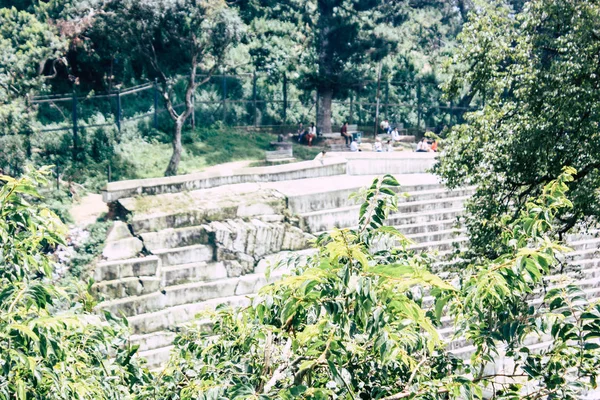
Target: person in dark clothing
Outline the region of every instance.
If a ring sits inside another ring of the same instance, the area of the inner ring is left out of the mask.
[[[350,143],[352,142],[352,135],[348,133],[348,122],[345,122],[342,127],[341,130],[341,134],[345,139],[346,147],[350,147]]]

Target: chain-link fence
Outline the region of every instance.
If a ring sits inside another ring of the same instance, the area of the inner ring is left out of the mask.
[[[263,128],[272,130],[283,129],[301,122],[306,124],[317,120],[318,106],[316,92],[301,89],[289,77],[254,73],[233,75],[214,75],[194,93],[194,112],[187,122],[193,126],[212,126],[219,123],[226,126]],[[441,93],[436,84],[425,82],[363,81],[355,84],[349,91],[346,100],[334,100],[332,104],[332,125],[337,127],[345,121],[358,125],[368,133],[374,129],[376,121],[387,119],[392,124],[417,135],[428,129],[435,129],[455,123],[455,116],[465,110],[441,101]],[[161,118],[168,118],[156,83],[152,82],[106,94],[90,94],[84,97],[76,94],[35,97],[32,102],[38,106],[40,132],[72,131],[73,152],[77,151],[79,132],[84,129],[115,126],[119,132],[126,124],[145,119],[158,128]],[[184,82],[174,87],[176,109],[183,107]]]

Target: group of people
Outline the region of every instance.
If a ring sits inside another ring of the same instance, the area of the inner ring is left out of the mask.
[[[314,122],[311,122],[309,128],[305,129],[302,123],[299,124],[299,127],[297,132],[298,136],[298,141],[300,144],[305,137],[306,137],[309,147],[312,147],[312,143],[313,139],[317,136],[317,130]]]
[[[401,141],[401,136],[397,127],[391,128],[388,120],[383,120],[380,126],[383,132],[392,137],[383,144],[381,138],[377,138],[372,149],[376,152],[390,152],[394,151],[393,146],[393,142],[397,142]],[[306,130],[301,122],[297,131],[299,144],[306,138],[309,147],[312,147],[312,143],[317,134],[317,129],[314,122],[311,122],[309,127]],[[346,147],[348,147],[350,151],[355,152],[360,151],[359,145],[350,132],[348,132],[348,122],[344,122],[340,130],[340,134],[344,138]],[[423,137],[417,144],[416,152],[438,152],[438,144],[436,140],[430,141]]]
[[[424,137],[418,142],[416,152],[437,152],[438,150],[438,144],[437,140],[429,141]]]
[[[402,140],[401,135],[399,130],[396,126],[392,128],[388,120],[385,120],[381,122],[380,127],[382,131],[382,133],[390,135],[393,142],[398,142]]]

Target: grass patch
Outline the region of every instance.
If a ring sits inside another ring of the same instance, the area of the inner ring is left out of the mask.
[[[294,157],[298,160],[313,160],[324,148],[319,146],[308,147],[307,145],[299,144],[293,144],[293,151]]]
[[[262,165],[265,159],[265,151],[270,149],[270,143],[277,140],[277,135],[260,132],[248,132],[244,130],[225,129],[210,129],[206,128],[185,132],[182,139],[184,149],[179,169],[179,174],[198,173],[211,166],[230,162],[247,160],[253,161],[252,165]],[[118,180],[150,178],[163,176],[172,153],[171,145],[154,139],[149,140],[138,137],[134,137],[120,143],[117,149],[120,161],[119,165],[113,167],[113,179]],[[298,160],[312,160],[322,149],[318,146],[311,147],[294,143],[294,157]]]

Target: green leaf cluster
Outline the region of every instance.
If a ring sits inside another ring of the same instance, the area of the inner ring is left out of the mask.
[[[501,217],[506,214],[516,217],[530,199],[540,195],[545,185],[560,176],[565,164],[578,169],[569,185],[573,207],[557,216],[556,230],[560,235],[581,224],[594,223],[600,213],[597,189],[600,185],[599,111],[597,99],[600,94],[598,83],[600,5],[596,1],[577,0],[531,0],[517,14],[502,1],[482,2],[471,12],[469,20],[459,37],[460,47],[451,62],[452,79],[445,87],[450,98],[465,96],[486,102],[482,110],[466,114],[464,123],[455,127],[447,138],[437,171],[450,187],[477,185],[476,193],[468,204],[466,222],[475,251],[494,256],[502,253],[499,238],[502,228]]]
[[[76,283],[58,282],[53,275],[54,261],[49,252],[56,246],[63,243],[66,229],[56,215],[36,202],[39,186],[46,184],[48,169],[30,172],[20,179],[0,175],[0,360],[0,399],[122,399],[131,397],[137,386],[147,381],[148,375],[132,357],[138,349],[128,344],[127,325],[108,314],[101,316],[93,312],[95,301],[91,294],[91,287],[83,287]]]

